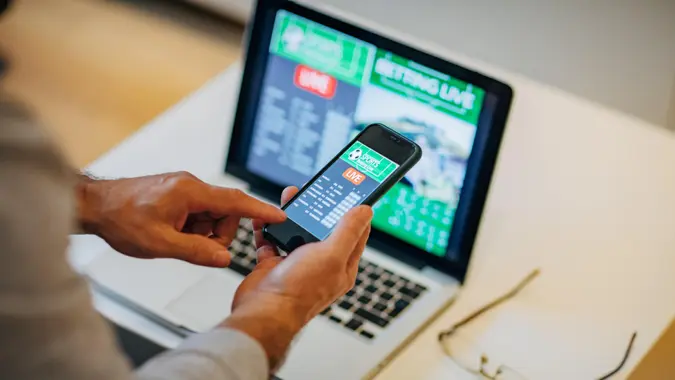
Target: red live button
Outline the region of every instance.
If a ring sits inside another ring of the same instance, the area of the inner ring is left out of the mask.
[[[337,80],[331,76],[303,65],[298,65],[295,70],[294,77],[294,84],[300,88],[325,98],[330,99],[334,96],[337,84]]]

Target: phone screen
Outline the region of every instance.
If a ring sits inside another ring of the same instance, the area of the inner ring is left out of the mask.
[[[342,216],[350,209],[360,204],[369,196],[389,177],[395,172],[399,165],[379,152],[359,141],[355,142],[294,200],[285,208],[288,218],[310,233],[319,240],[323,240],[328,236]]]
[[[288,252],[306,243],[324,240],[332,231],[343,216],[352,208],[361,204],[371,205],[396,183],[421,158],[421,148],[405,137],[380,124],[372,124],[364,129],[306,184],[294,198],[282,208],[287,212],[288,220],[279,224],[267,225],[263,231],[268,239]]]

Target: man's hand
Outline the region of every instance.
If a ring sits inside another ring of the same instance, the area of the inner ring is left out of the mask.
[[[174,258],[200,265],[220,267],[228,266],[230,259],[230,254],[227,249],[234,237],[241,217],[256,218],[269,223],[277,223],[285,220],[284,211],[249,196],[239,190],[215,187],[205,183],[189,173],[180,172],[143,177],[114,180],[82,180],[77,188],[80,222],[85,232],[97,234],[119,252],[138,258]]]
[[[272,369],[276,368],[293,338],[303,326],[324,309],[354,286],[358,268],[358,264],[370,232],[371,208],[366,206],[360,206],[351,210],[344,216],[330,236],[324,241],[305,245],[297,249],[285,257],[279,256],[276,248],[264,240],[261,229],[265,222],[261,220],[254,221],[254,226],[258,259],[258,263],[253,272],[246,277],[236,292],[233,303],[231,316],[224,322],[223,326],[241,330],[260,342],[267,352]],[[297,192],[297,188],[287,188],[282,196],[282,203],[286,202]]]

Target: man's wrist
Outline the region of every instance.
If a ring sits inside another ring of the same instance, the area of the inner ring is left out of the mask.
[[[306,313],[291,302],[286,302],[282,299],[272,300],[257,299],[254,301],[240,306],[219,326],[241,331],[258,342],[263,348],[267,354],[271,370],[275,370],[280,366],[293,339],[300,331],[307,322]]]
[[[101,195],[97,190],[97,183],[99,181],[86,174],[80,174],[78,177],[78,182],[75,189],[78,215],[78,223],[80,230],[80,232],[88,234],[96,234],[99,217],[100,204],[102,199]]]

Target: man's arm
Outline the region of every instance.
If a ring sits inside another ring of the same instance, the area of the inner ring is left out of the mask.
[[[188,173],[174,173],[109,181],[94,181],[83,187],[58,153],[25,114],[5,102],[0,92],[0,263],[0,378],[25,378],[127,380],[133,375],[118,351],[110,331],[92,306],[87,285],[67,264],[65,252],[76,218],[86,230],[102,237],[114,248],[128,255],[141,258],[175,258],[201,265],[226,266],[230,257],[227,248],[234,237],[241,217],[255,218],[258,265],[244,280],[235,294],[231,316],[214,331],[189,338],[178,348],[151,361],[135,375],[141,379],[167,379],[233,380],[266,379],[270,370],[278,367],[295,334],[317,314],[354,285],[359,261],[368,237],[372,210],[365,206],[358,207],[345,215],[329,238],[322,242],[305,245],[282,259],[274,247],[262,239],[261,225],[285,221],[284,212],[237,190],[210,186]],[[288,200],[297,189],[288,188],[281,199]]]
[[[77,180],[72,174],[72,170],[50,143],[48,138],[26,117],[26,113],[7,102],[0,93],[0,225],[0,379],[11,379],[126,380],[134,377],[140,379],[223,379],[232,380],[267,379],[268,365],[264,350],[255,340],[237,330],[221,329],[189,339],[180,347],[153,360],[135,376],[116,346],[112,333],[101,317],[94,311],[86,282],[71,269],[66,259],[69,232],[73,229],[76,217],[73,190]]]
[[[25,112],[0,98],[0,228],[0,379],[36,379],[40,378],[63,379],[124,379],[129,377],[130,370],[127,363],[118,352],[111,332],[92,307],[86,283],[71,270],[66,259],[68,236],[75,218],[72,189],[74,179],[62,156],[52,147],[47,137],[27,119]]]

